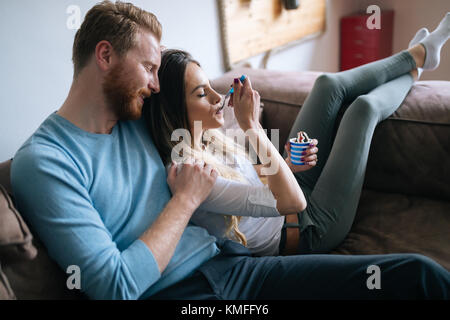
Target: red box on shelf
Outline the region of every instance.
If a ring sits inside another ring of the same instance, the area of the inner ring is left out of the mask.
[[[340,70],[343,71],[371,62],[390,56],[392,53],[393,27],[394,23],[394,10],[381,11],[380,18],[380,29],[369,29],[367,26],[367,21],[371,15],[363,13],[348,16],[341,18],[340,33]]]

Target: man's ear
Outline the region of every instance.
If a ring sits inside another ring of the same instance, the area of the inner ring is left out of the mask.
[[[109,70],[114,63],[115,57],[116,59],[116,54],[112,46],[109,41],[103,40],[98,43],[97,44],[95,48],[95,56],[94,56],[96,63],[101,70],[105,71]]]

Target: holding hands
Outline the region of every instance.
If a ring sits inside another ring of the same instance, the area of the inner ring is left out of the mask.
[[[186,202],[196,208],[205,200],[211,191],[214,184],[217,178],[218,174],[211,166],[206,164],[202,161],[196,160],[189,160],[181,164],[172,163],[168,172],[167,182],[173,195],[180,195],[184,197]]]

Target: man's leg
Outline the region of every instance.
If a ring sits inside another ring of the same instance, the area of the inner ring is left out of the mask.
[[[358,256],[336,255],[313,255],[251,258],[242,260],[228,273],[223,276],[223,286],[219,290],[223,299],[257,299],[261,300],[286,299],[448,299],[450,288],[450,273],[434,261],[422,255],[410,254],[390,254],[388,255],[364,255]]]

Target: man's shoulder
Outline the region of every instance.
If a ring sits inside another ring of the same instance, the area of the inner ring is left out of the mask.
[[[13,163],[15,162],[14,160],[24,158],[24,159],[35,160],[32,162],[39,162],[42,158],[55,157],[59,158],[64,157],[64,153],[57,141],[58,140],[56,132],[54,121],[51,114],[47,119],[46,118],[37,129],[22,145],[15,154],[13,159]]]
[[[67,151],[62,147],[58,137],[58,127],[54,119],[53,115],[50,115],[26,141],[22,145],[15,154],[11,166],[11,180],[17,174],[25,171],[29,172],[45,167],[49,168],[55,165],[60,165],[64,162],[66,167],[72,164],[71,158]]]
[[[56,145],[49,142],[47,143],[38,139],[30,139],[15,153],[11,166],[11,179],[13,180],[17,174],[22,174],[25,172],[29,173],[42,170],[46,167],[46,171],[57,166],[61,168],[63,163],[66,168],[72,165],[70,158],[64,151]]]

